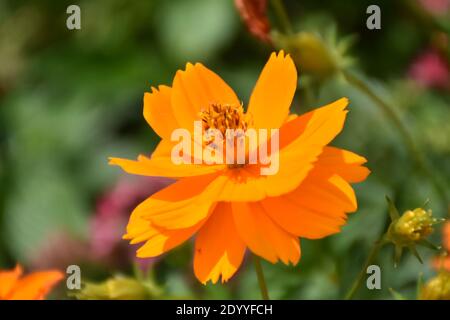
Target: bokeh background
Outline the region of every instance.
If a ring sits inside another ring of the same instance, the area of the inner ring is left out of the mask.
[[[233,87],[243,101],[247,101],[259,73],[274,47],[249,34],[233,0],[152,0],[42,1],[0,0],[0,268],[9,268],[20,262],[30,271],[43,268],[64,268],[71,264],[81,265],[83,281],[101,282],[119,274],[132,278],[147,273],[151,296],[160,298],[185,297],[204,299],[259,298],[257,279],[250,258],[229,283],[203,286],[195,280],[192,270],[192,243],[187,243],[158,259],[136,262],[131,247],[121,239],[128,216],[134,205],[171,181],[163,179],[131,177],[106,164],[109,156],[132,158],[141,152],[151,153],[159,139],[142,118],[142,97],[151,85],[170,84],[174,73],[189,61],[199,61],[218,73]],[[333,144],[364,155],[372,172],[367,181],[356,186],[359,208],[339,234],[317,241],[302,240],[302,258],[297,267],[263,263],[272,299],[341,299],[359,271],[372,245],[386,226],[388,216],[385,195],[389,195],[401,211],[422,206],[427,198],[435,216],[447,217],[450,174],[450,93],[449,58],[450,2],[444,0],[346,1],[284,0],[294,30],[318,32],[332,28],[337,31],[337,38],[353,37],[349,54],[354,60],[353,69],[381,97],[392,106],[413,138],[429,168],[429,173],[419,170],[396,126],[367,95],[339,77],[330,77],[314,83],[300,68],[300,88],[293,104],[294,111],[302,113],[344,96],[351,98],[350,113],[344,131]],[[407,253],[398,268],[393,267],[392,248],[386,247],[377,261],[382,270],[382,290],[361,289],[356,297],[372,299],[391,299],[390,287],[413,299],[419,274],[428,279],[435,273],[428,262],[437,252],[419,249],[424,261],[423,266]],[[366,8],[371,4],[379,4],[382,15],[382,30],[368,30]],[[67,30],[66,9],[71,3],[81,6],[81,30]],[[273,31],[280,26],[270,6],[267,13]],[[63,299],[70,297],[62,285],[53,297]],[[441,242],[439,226],[431,238],[436,245]],[[437,181],[442,191],[437,191],[429,176]]]

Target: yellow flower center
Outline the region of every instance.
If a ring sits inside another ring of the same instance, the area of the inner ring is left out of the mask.
[[[248,122],[245,114],[244,113],[242,105],[221,104],[213,103],[199,113],[203,124],[203,128],[205,131],[209,129],[216,129],[220,131],[225,138],[226,129],[232,129],[236,130],[240,129],[245,132],[248,127]]]

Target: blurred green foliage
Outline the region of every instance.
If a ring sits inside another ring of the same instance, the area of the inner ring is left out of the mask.
[[[0,219],[0,266],[11,266],[18,260],[26,265],[41,243],[55,230],[62,230],[81,238],[87,237],[88,219],[93,213],[97,197],[122,174],[118,169],[107,165],[107,156],[134,158],[140,152],[151,153],[158,140],[142,118],[142,95],[151,85],[170,84],[174,73],[189,61],[201,61],[221,75],[234,88],[245,103],[271,49],[250,36],[245,29],[231,0],[126,1],[122,0],[77,1],[82,13],[82,30],[70,31],[65,27],[66,9],[71,1],[43,1],[0,0]],[[343,296],[358,272],[372,244],[384,229],[388,218],[385,194],[390,195],[402,210],[418,207],[428,198],[436,217],[446,217],[447,210],[425,176],[417,171],[395,129],[369,98],[339,78],[330,79],[311,91],[303,84],[302,69],[300,73],[300,89],[293,105],[294,110],[301,113],[344,96],[351,98],[350,112],[345,129],[334,144],[366,156],[372,175],[363,183],[356,186],[359,203],[359,211],[351,215],[342,233],[319,241],[302,240],[302,259],[297,267],[263,264],[272,297],[282,299],[335,299]],[[432,165],[433,170],[447,186],[450,179],[450,94],[444,90],[419,90],[406,79],[407,69],[416,55],[430,46],[436,27],[416,14],[404,1],[377,1],[382,8],[382,30],[367,31],[365,9],[372,1],[286,1],[289,14],[296,30],[322,30],[325,26],[335,24],[342,35],[356,35],[356,43],[351,53],[358,61],[357,68],[375,90],[395,107]],[[196,296],[202,298],[259,298],[258,284],[251,263],[246,263],[227,285],[201,285],[193,278],[191,246],[190,242],[166,255],[155,269],[157,281],[172,295]],[[382,270],[382,291],[360,290],[359,298],[392,298],[388,288],[392,287],[412,299],[419,272],[425,272],[425,278],[432,272],[427,265],[420,266],[409,254],[394,271],[390,249],[385,249],[378,260]],[[435,253],[423,250],[422,255],[426,261]],[[439,244],[439,234],[432,239]]]

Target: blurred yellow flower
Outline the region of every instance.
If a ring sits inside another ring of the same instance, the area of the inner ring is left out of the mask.
[[[139,281],[132,278],[116,276],[98,284],[92,283],[86,283],[81,290],[74,295],[79,299],[84,300],[143,300],[160,297],[160,289],[151,281]]]
[[[450,300],[450,272],[442,271],[436,276],[430,280],[421,288],[419,296],[419,300]]]

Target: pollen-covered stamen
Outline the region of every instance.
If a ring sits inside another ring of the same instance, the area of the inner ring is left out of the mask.
[[[242,104],[238,105],[225,104],[221,104],[213,103],[199,113],[202,121],[204,131],[211,129],[216,129],[220,131],[225,138],[226,134],[226,129],[232,129],[236,130],[240,129],[245,132],[248,126],[248,122],[244,113]]]
[[[249,126],[249,117],[244,112],[242,104],[237,105],[212,103],[200,112],[200,117],[202,121],[202,128],[204,133],[203,138],[203,146],[216,149],[221,149],[226,160],[229,168],[240,168],[246,163],[248,159],[245,159],[241,162],[237,160],[237,153],[239,148],[244,148],[244,153],[246,144],[245,137],[245,133]],[[218,141],[215,133],[211,134],[211,130],[217,130],[220,132],[222,144],[221,147],[217,145]],[[229,163],[228,159],[233,159],[233,163]],[[228,148],[232,146],[230,150]]]

